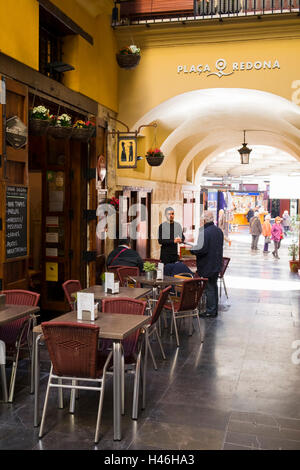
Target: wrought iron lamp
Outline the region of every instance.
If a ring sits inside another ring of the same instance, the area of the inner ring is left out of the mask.
[[[250,149],[247,147],[247,143],[245,141],[245,135],[246,131],[244,129],[244,143],[241,145],[243,145],[238,151],[240,154],[241,160],[241,164],[249,164],[249,160],[250,154],[252,151],[252,149]]]

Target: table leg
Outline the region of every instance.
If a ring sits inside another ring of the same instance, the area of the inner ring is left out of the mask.
[[[31,361],[31,379],[30,390],[30,394],[33,394],[34,392],[34,334],[32,331],[32,342]],[[32,329],[36,326],[37,322],[36,320],[36,316],[33,316],[33,320]]]
[[[144,358],[143,377],[143,391],[142,396],[143,394],[142,401],[142,409],[145,409],[146,405],[146,383],[147,363],[148,358],[149,340],[148,327],[145,330],[145,335],[144,348],[145,346],[144,354]]]
[[[113,399],[114,431],[114,440],[122,440],[121,421],[121,384],[122,382],[121,379],[122,370],[121,359],[122,361],[121,343],[118,341],[114,341],[113,344]]]
[[[39,342],[42,335],[34,333],[33,338],[33,350],[32,359],[33,361],[32,368],[34,368],[34,427],[38,427],[40,419],[39,414],[39,396],[40,374],[40,365]]]

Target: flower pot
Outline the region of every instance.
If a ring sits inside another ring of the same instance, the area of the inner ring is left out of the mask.
[[[42,136],[46,134],[48,129],[50,125],[50,121],[49,120],[35,119],[30,119],[29,124],[29,132],[31,135],[38,136]]]
[[[149,271],[145,273],[145,275],[146,279],[151,280],[155,279],[156,277],[156,271]]]
[[[289,261],[290,267],[290,271],[294,273],[298,273],[298,269],[300,269],[300,262],[297,260],[294,261],[292,260]]]
[[[70,127],[50,126],[48,130],[48,134],[53,137],[59,139],[70,139],[72,134],[73,129],[74,128]]]
[[[95,127],[91,127],[87,128],[73,128],[71,139],[77,140],[87,142],[94,136],[95,132]]]
[[[116,54],[116,57],[118,64],[121,68],[128,69],[132,69],[136,67],[139,64],[141,56],[137,54],[122,54],[118,53],[120,54]]]
[[[162,163],[164,159],[164,156],[146,156],[147,161],[150,166],[160,166]]]

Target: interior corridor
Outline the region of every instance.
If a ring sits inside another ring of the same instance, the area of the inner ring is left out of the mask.
[[[15,403],[11,405],[0,403],[0,449],[107,449],[151,450],[166,449],[196,450],[215,449],[300,449],[300,363],[292,362],[292,355],[299,359],[293,346],[293,342],[300,339],[300,317],[299,313],[300,279],[297,274],[290,274],[287,251],[288,239],[283,241],[279,260],[274,259],[271,253],[264,255],[261,236],[258,252],[250,252],[251,237],[246,229],[243,233],[231,234],[232,244],[225,246],[224,255],[232,258],[226,276],[229,299],[228,303],[223,291],[219,316],[215,319],[201,319],[204,343],[200,346],[198,329],[190,338],[183,327],[181,334],[181,347],[176,349],[174,336],[170,337],[169,331],[163,330],[163,340],[167,357],[166,361],[162,360],[156,342],[153,347],[158,363],[158,371],[154,371],[150,358],[148,364],[147,408],[139,413],[139,419],[135,422],[131,420],[132,389],[132,377],[126,378],[126,414],[123,418],[123,441],[113,443],[112,398],[112,380],[108,379],[104,403],[103,421],[99,443],[96,447],[93,442],[98,395],[90,392],[82,392],[77,402],[75,415],[69,415],[67,399],[64,410],[57,410],[57,395],[52,393],[44,438],[38,441],[38,429],[33,429],[33,396],[29,395],[29,381],[24,361],[23,377],[21,371],[17,376]],[[45,360],[42,364],[42,381],[41,390],[43,399],[50,364]]]

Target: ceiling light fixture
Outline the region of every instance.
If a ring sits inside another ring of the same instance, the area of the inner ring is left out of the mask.
[[[244,143],[241,145],[243,145],[238,151],[240,154],[241,160],[241,164],[249,164],[249,160],[250,154],[252,151],[252,149],[250,149],[247,147],[247,143],[245,141],[245,136],[246,132],[244,129]]]

